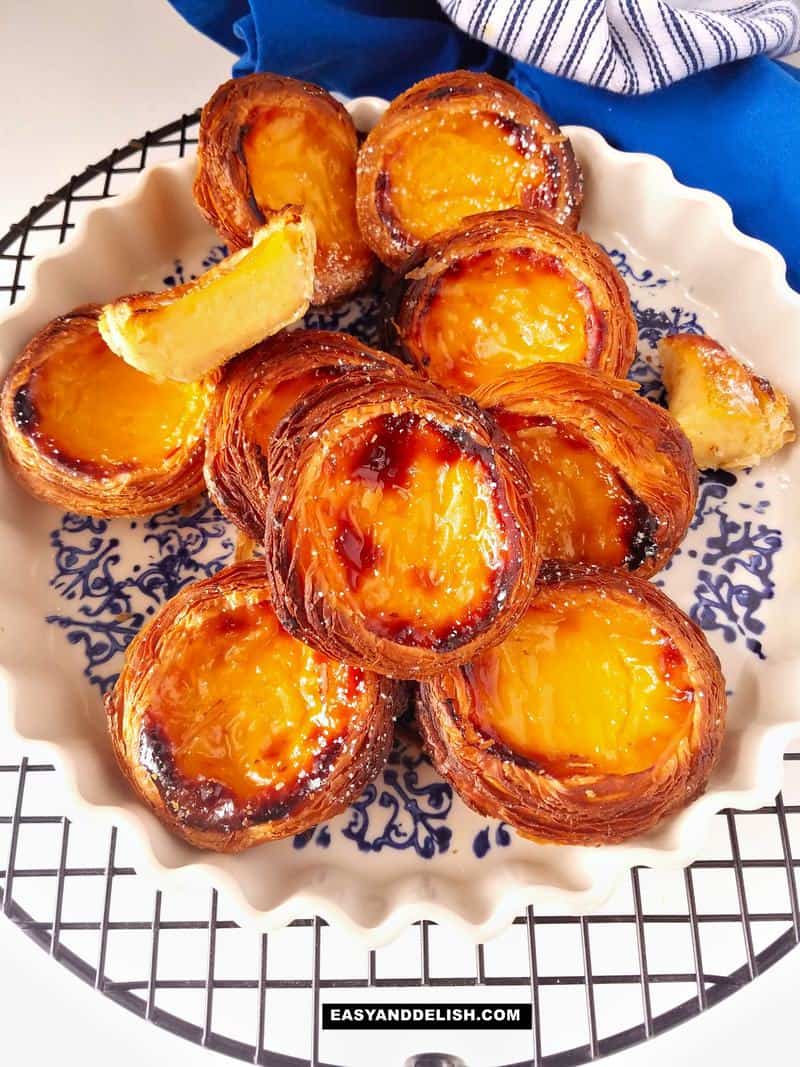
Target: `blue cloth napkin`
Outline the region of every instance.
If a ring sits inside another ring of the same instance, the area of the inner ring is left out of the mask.
[[[797,178],[800,161],[800,71],[762,57],[718,67],[679,82],[666,89],[642,96],[622,96],[544,73],[472,39],[448,22],[434,0],[292,0],[278,3],[259,0],[169,0],[197,28],[239,55],[233,72],[235,76],[262,69],[301,77],[350,96],[370,93],[390,98],[416,81],[436,72],[459,68],[487,70],[510,81],[539,102],[559,123],[591,125],[620,149],[650,152],[667,161],[680,181],[718,193],[730,203],[738,228],[775,246],[787,260],[789,282],[800,291],[800,195]]]

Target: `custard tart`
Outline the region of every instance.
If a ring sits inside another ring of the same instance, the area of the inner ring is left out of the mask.
[[[362,234],[379,259],[392,269],[398,269],[422,242],[457,225],[463,218],[476,213],[517,207],[541,209],[572,230],[578,225],[583,194],[581,173],[568,138],[551,118],[516,88],[487,74],[457,71],[429,77],[398,96],[368,135],[359,153],[357,179],[357,210]]]
[[[199,128],[198,167],[193,196],[202,213],[235,250],[249,244],[258,227],[287,205],[301,206],[313,223],[317,239],[313,303],[325,304],[351,294],[370,283],[376,262],[360,233],[355,208],[358,138],[352,119],[344,107],[320,86],[271,73],[257,73],[223,83],[204,107]]]
[[[468,805],[484,815],[505,820],[522,835],[539,841],[578,845],[612,844],[647,831],[668,815],[685,807],[705,789],[723,739],[726,710],[725,686],[718,661],[700,629],[660,590],[641,579],[599,569],[572,567],[553,574],[551,582],[541,583],[524,617],[503,643],[421,685],[417,722],[434,765]]]
[[[699,482],[690,444],[677,422],[663,408],[638,395],[634,382],[614,380],[580,365],[542,364],[477,391],[476,400],[489,410],[508,436],[531,476],[541,552],[544,560],[601,565],[651,575],[666,564],[683,539],[694,514]]]
[[[214,388],[213,377],[193,383],[158,382],[123,361],[109,349],[97,328],[101,307],[88,304],[50,322],[30,342],[11,367],[0,395],[0,419],[7,456],[18,480],[33,495],[60,508],[95,516],[147,515],[198,495],[203,489],[204,422]]]
[[[342,811],[380,770],[391,748],[394,716],[402,709],[402,686],[371,673],[330,659],[285,633],[273,611],[261,561],[230,565],[215,576],[190,584],[169,601],[129,646],[122,672],[106,703],[108,723],[118,764],[141,799],[172,829],[195,846],[231,853],[304,831]]]
[[[269,483],[267,458],[270,439],[275,427],[299,399],[309,391],[358,368],[378,375],[404,374],[407,369],[398,360],[368,347],[350,335],[322,330],[296,330],[281,333],[232,360],[224,369],[215,391],[206,422],[205,480],[210,496],[223,513],[255,543],[263,542],[266,519]]]
[[[269,454],[270,494],[265,553],[276,613],[289,631],[330,656],[403,679],[429,676],[501,640],[521,615],[530,597],[539,562],[528,474],[490,417],[475,405],[407,375],[381,380],[354,371],[301,400],[273,436]]]
[[[465,394],[543,362],[555,362],[586,366],[624,378],[636,353],[637,327],[626,286],[605,251],[585,235],[569,231],[540,211],[507,210],[470,216],[459,227],[431,239],[397,277],[385,304],[384,317],[388,349],[399,349],[417,368],[444,386]]]

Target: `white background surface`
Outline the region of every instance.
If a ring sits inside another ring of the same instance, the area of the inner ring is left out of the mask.
[[[0,0],[0,141],[3,163],[0,181],[0,233],[22,216],[31,204],[119,144],[197,107],[229,73],[231,56],[184,25],[163,0],[82,0],[78,5],[58,0]],[[113,1061],[115,1067],[224,1062],[220,1058],[155,1029],[104,999],[52,962],[10,923],[0,917],[0,1059],[13,1067],[59,1062],[94,1067]],[[798,1062],[800,1043],[797,1014],[800,1003],[800,952],[794,952],[754,984],[702,1017],[646,1045],[604,1061],[622,1067],[702,1067],[759,1063],[781,1066]],[[390,1038],[376,1041],[376,1062],[393,1067]],[[450,1048],[446,1032],[431,1035],[429,1048]]]

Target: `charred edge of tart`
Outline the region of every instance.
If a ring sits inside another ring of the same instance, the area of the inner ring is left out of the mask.
[[[213,779],[187,778],[178,770],[172,745],[164,728],[150,716],[145,716],[139,735],[138,763],[145,769],[156,788],[166,808],[177,821],[188,828],[229,833],[266,822],[279,821],[294,811],[305,798],[313,792],[312,783],[326,778],[344,746],[344,739],[341,734],[331,738],[325,749],[316,756],[309,772],[291,793],[264,790],[263,796],[241,803],[229,787]]]

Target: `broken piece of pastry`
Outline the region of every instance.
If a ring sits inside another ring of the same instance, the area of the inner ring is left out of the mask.
[[[196,279],[158,293],[143,293],[123,297],[105,306],[100,317],[100,331],[109,347],[133,366],[155,378],[187,382],[196,381],[247,348],[300,319],[308,308],[313,290],[315,238],[312,222],[294,207],[271,217],[267,224],[255,232],[252,245],[231,254]]]
[[[662,339],[658,351],[663,363],[663,379],[667,390],[669,409],[690,440],[698,467],[735,470],[756,465],[796,439],[787,396],[730,354],[721,344],[706,336],[690,334],[674,334]]]

